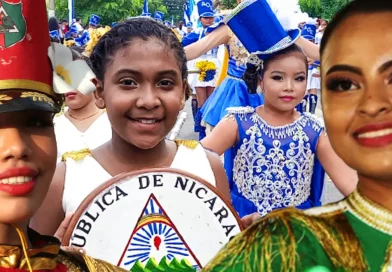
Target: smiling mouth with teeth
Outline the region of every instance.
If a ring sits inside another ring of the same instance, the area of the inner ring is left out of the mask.
[[[23,184],[29,182],[33,180],[33,177],[27,176],[20,176],[16,177],[12,177],[8,178],[0,179],[0,184]]]
[[[154,124],[161,121],[162,120],[156,119],[135,119],[131,118],[131,120],[145,124]]]
[[[356,135],[356,137],[360,139],[363,138],[375,138],[385,136],[391,134],[392,134],[392,129],[390,128],[388,129],[379,130],[377,131],[367,132]]]

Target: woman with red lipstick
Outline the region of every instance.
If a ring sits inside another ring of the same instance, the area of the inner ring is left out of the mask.
[[[96,94],[97,104],[101,109],[105,108],[111,122],[113,136],[110,141],[94,150],[83,150],[64,157],[65,161],[58,166],[49,194],[40,211],[32,221],[32,225],[43,233],[54,234],[67,214],[74,212],[86,197],[97,187],[121,173],[144,169],[163,167],[171,167],[189,172],[202,178],[218,188],[226,197],[230,197],[226,175],[219,157],[207,151],[197,141],[171,141],[165,139],[175,124],[179,113],[183,108],[188,95],[187,70],[185,53],[173,31],[157,21],[142,17],[131,19],[115,26],[99,40],[90,57],[90,64],[97,77],[96,82],[97,90]]]
[[[316,266],[323,266],[330,271],[392,271],[392,147],[391,143],[392,105],[392,35],[392,2],[381,0],[354,0],[335,16],[325,31],[321,44],[322,103],[325,121],[331,143],[338,155],[357,172],[359,181],[357,190],[340,202],[302,212],[294,209],[286,209],[272,213],[234,239],[218,254],[205,271],[303,271]]]
[[[263,52],[275,47],[275,53],[256,53],[249,59],[244,78],[251,93],[255,93],[259,85],[264,95],[264,105],[256,108],[248,107],[228,108],[229,113],[202,142],[203,146],[221,154],[228,149],[234,160],[225,158],[225,166],[229,179],[233,205],[241,217],[254,213],[258,213],[263,216],[274,210],[292,206],[304,209],[321,205],[320,199],[323,189],[324,175],[321,164],[343,194],[347,195],[355,189],[356,183],[355,172],[351,169],[335,154],[324,132],[324,126],[314,115],[298,113],[295,109],[306,93],[307,59],[302,50],[294,43],[299,34],[298,29],[286,33],[282,28],[273,38],[267,39],[268,33],[258,33],[247,32],[245,27],[247,23],[262,29],[269,14],[261,16],[259,11],[263,1],[256,1],[243,8],[239,7],[235,14],[227,23],[250,52]]]
[[[107,115],[104,109],[101,109],[96,106],[95,101],[94,94],[92,93],[85,95],[77,90],[75,90],[65,94],[65,105],[67,106],[67,110],[62,114],[54,119],[57,144],[57,161],[60,162],[63,154],[67,152],[84,149],[93,149],[105,143],[111,139],[111,126]],[[77,59],[81,60],[82,56],[77,52],[73,50],[73,60]]]
[[[0,81],[0,237],[0,271],[14,272],[35,271],[59,272],[74,271],[122,271],[120,269],[101,261],[93,259],[77,252],[69,253],[60,250],[60,241],[54,237],[40,235],[28,227],[28,221],[38,210],[45,198],[56,167],[56,142],[53,125],[53,116],[60,111],[62,102],[60,94],[55,92],[56,88],[53,79],[54,74],[48,55],[48,48],[53,49],[54,45],[50,45],[48,32],[43,30],[47,28],[46,4],[44,0],[19,0],[17,1],[1,1],[1,7],[15,31],[2,33],[0,59],[10,62],[5,66],[1,66]],[[30,39],[26,34],[27,28]]]

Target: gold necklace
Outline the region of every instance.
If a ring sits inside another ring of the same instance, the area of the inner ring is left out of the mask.
[[[346,200],[347,208],[360,219],[364,222],[373,227],[387,234],[392,235],[392,212],[368,199],[364,196],[356,189]]]
[[[69,116],[73,119],[80,121],[82,121],[90,118],[96,115],[101,111],[99,109],[97,112],[89,116],[81,118],[76,117],[72,115],[69,111],[67,112]]]

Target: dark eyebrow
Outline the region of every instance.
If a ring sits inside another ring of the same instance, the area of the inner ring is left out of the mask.
[[[382,66],[378,69],[379,73],[383,73],[384,72],[391,67],[392,67],[392,60],[388,61],[382,65],[380,65]]]
[[[362,74],[363,76],[362,70],[356,67],[355,67],[348,65],[334,65],[336,66],[332,66],[327,72],[326,75],[327,75],[334,72],[341,71],[348,71],[356,74],[361,76]]]
[[[131,69],[124,69],[126,68],[118,70],[115,74],[118,75],[124,73],[137,74],[137,75],[141,74],[139,71]]]
[[[128,73],[137,75],[141,75],[142,73],[139,71],[132,69],[120,69],[120,70],[116,72],[116,75],[124,73]],[[177,76],[178,74],[179,73],[175,70],[162,70],[164,71],[160,71],[157,73],[161,76],[164,75],[168,75]]]
[[[178,74],[179,73],[175,70],[163,70],[165,71],[161,71],[157,74],[162,75],[166,75],[177,76]]]

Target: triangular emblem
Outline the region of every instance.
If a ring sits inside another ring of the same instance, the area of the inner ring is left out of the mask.
[[[23,41],[26,33],[26,23],[22,13],[22,3],[7,3],[6,0],[0,0],[0,47],[4,49],[10,47],[15,44],[19,42]]]
[[[201,266],[195,255],[184,240],[154,195],[151,194],[139,218],[132,234],[126,246],[119,262],[118,266],[134,272],[149,270],[147,271],[192,271],[199,270]]]

